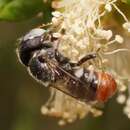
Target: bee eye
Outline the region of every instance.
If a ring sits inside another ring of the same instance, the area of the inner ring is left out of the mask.
[[[32,39],[36,37],[42,36],[46,31],[46,30],[38,28],[34,28],[36,29],[33,29],[23,37],[23,39],[24,41]]]
[[[34,51],[39,49],[43,46],[40,45],[42,44],[41,41],[41,37],[38,37],[24,41],[23,39],[20,43],[20,45],[18,49],[19,53],[19,57],[22,63],[27,66],[32,54],[33,51],[34,53]]]

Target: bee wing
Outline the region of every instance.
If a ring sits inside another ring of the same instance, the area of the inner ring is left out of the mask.
[[[57,84],[52,84],[51,87],[53,87],[72,97],[76,99],[81,100],[85,102],[88,102],[89,100],[90,95],[91,93],[89,92],[89,88],[87,87],[85,82],[81,81],[80,78],[79,78],[68,72],[61,67],[56,64],[53,62],[49,63],[53,65],[57,68],[53,70],[55,71],[56,69],[57,71],[62,73],[63,75],[63,76],[62,78],[62,74],[61,76],[62,80],[57,80],[59,81],[55,83]]]
[[[78,82],[85,83],[83,82],[77,77],[68,72],[64,69],[58,65],[54,62],[50,61],[49,64],[54,67],[49,67],[54,69],[52,70],[57,73],[62,72],[62,73],[70,78],[75,81],[80,81]]]

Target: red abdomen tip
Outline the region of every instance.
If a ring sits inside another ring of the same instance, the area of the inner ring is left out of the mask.
[[[98,78],[98,80],[99,82],[96,94],[96,99],[101,102],[105,102],[106,100],[112,96],[113,96],[116,91],[117,87],[117,85],[114,79],[110,74],[103,72],[99,72],[98,74],[97,72]]]

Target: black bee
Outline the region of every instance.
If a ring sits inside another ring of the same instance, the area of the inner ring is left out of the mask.
[[[48,86],[53,87],[77,99],[86,102],[93,101],[97,100],[102,102],[107,100],[107,99],[113,95],[116,89],[116,85],[115,81],[112,77],[112,76],[104,72],[97,72],[91,71],[85,68],[81,67],[81,63],[82,64],[88,60],[95,58],[96,58],[96,53],[92,53],[88,54],[82,58],[76,63],[71,62],[70,59],[62,55],[58,50],[56,46],[56,42],[57,44],[59,40],[58,38],[54,38],[51,31],[38,28],[32,30],[22,38],[18,50],[18,55],[21,62],[26,66],[27,66],[30,73],[35,79],[41,82],[44,86]]]

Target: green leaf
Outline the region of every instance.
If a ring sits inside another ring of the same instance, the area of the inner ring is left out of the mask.
[[[18,20],[16,21],[27,19],[32,17],[36,15],[40,12],[43,12],[44,14],[45,15],[49,13],[50,13],[50,2],[46,3],[43,2],[43,0],[0,0],[0,20],[9,20],[14,21]]]
[[[127,3],[130,4],[130,0],[127,0]]]
[[[120,0],[123,2],[127,4],[130,4],[130,0]]]

